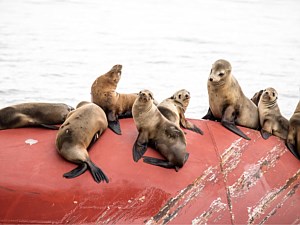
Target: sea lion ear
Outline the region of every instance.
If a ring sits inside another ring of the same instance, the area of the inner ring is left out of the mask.
[[[171,99],[175,99],[175,95],[174,95],[169,98]]]
[[[154,100],[152,93],[149,93],[150,98],[153,100]]]

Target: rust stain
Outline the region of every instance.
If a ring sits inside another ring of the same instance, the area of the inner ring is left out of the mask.
[[[256,206],[248,208],[248,224],[253,224],[256,218],[257,218],[264,213],[267,208],[269,208],[271,203],[285,190],[294,184],[298,179],[300,175],[300,170],[298,170],[297,173],[287,180],[285,184],[279,188],[275,189],[274,189],[269,192],[263,197],[260,200]],[[275,207],[261,222],[260,224],[262,224],[266,221],[273,215],[275,214],[277,209],[280,208],[287,199],[294,195],[296,191],[299,187],[300,185],[300,181],[293,186],[293,187]]]
[[[203,224],[207,224],[209,217],[210,219],[212,215],[217,212],[223,211],[227,208],[227,204],[226,204],[222,202],[220,197],[219,197],[211,203],[209,209],[201,214],[200,216],[192,220],[192,224],[194,225]]]
[[[194,182],[190,184],[185,188],[180,191],[176,196],[170,199],[158,213],[145,223],[148,225],[153,224],[166,224],[175,218],[182,209],[191,202],[191,200],[195,199],[204,188],[208,182],[215,182],[218,176],[219,171],[217,166],[213,167],[212,166],[205,170],[204,172],[201,176],[194,180]]]

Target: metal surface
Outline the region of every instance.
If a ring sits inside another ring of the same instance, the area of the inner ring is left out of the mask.
[[[140,223],[153,224],[282,224],[300,224],[300,163],[285,147],[283,140],[273,136],[263,141],[258,131],[241,128],[252,140],[248,141],[228,131],[215,121],[191,120],[205,132],[203,136],[186,129],[187,150],[190,154],[188,161],[179,172],[150,165],[142,162],[135,163],[132,158],[132,146],[138,134],[132,119],[121,119],[122,136],[118,136],[107,129],[90,151],[90,156],[94,163],[100,167],[110,179],[109,183],[96,184],[89,171],[74,179],[65,179],[61,175],[76,167],[59,156],[55,148],[55,136],[57,131],[35,128],[25,128],[0,131],[0,223],[96,223],[125,224]],[[145,155],[152,156],[160,156],[154,150],[149,148]]]

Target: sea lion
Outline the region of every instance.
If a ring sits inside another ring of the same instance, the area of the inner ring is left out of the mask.
[[[102,108],[105,112],[108,120],[108,124],[109,128],[117,134],[121,135],[121,130],[120,125],[118,119],[121,118],[125,118],[132,117],[132,106],[134,102],[137,97],[137,93],[127,94],[120,94],[116,92],[117,85],[121,78],[122,69],[122,65],[114,65],[111,70],[97,78],[92,85],[91,90],[91,94],[92,102],[96,104]]]
[[[257,107],[261,96],[263,92],[263,90],[259,90],[261,91],[256,92],[252,98],[251,99],[252,103],[253,102]]]
[[[288,148],[296,158],[300,160],[300,101],[299,101],[296,108],[294,113],[290,119],[289,122],[289,128],[287,137],[286,142],[286,144]]]
[[[258,106],[259,116],[261,128],[261,134],[264,139],[268,139],[272,134],[279,137],[283,139],[286,139],[287,137],[289,122],[287,119],[282,116],[277,103],[278,95],[277,91],[273,88],[268,88],[263,91],[263,92],[259,101]]]
[[[73,109],[72,107],[62,103],[21,103],[23,104],[18,104],[6,107],[0,110],[0,130],[5,129],[17,128],[26,127],[35,127],[40,126],[45,127],[51,129],[59,129],[55,125],[63,123],[66,118],[68,114]]]
[[[179,127],[180,127],[180,125],[185,128],[191,130],[195,132],[203,135],[203,131],[195,125],[186,119],[184,114],[189,104],[190,98],[190,94],[187,90],[183,89],[181,89],[173,94],[171,97],[164,100],[157,106],[160,112],[168,119],[173,122]]]
[[[89,169],[94,179],[98,183],[104,181],[109,182],[107,177],[100,168],[97,167],[91,160],[87,151],[106,129],[108,125],[105,113],[100,107],[93,103],[87,102],[83,102],[79,103],[75,110],[71,111],[68,115],[66,120],[61,126],[58,131],[56,138],[56,147],[59,154],[64,158],[69,161],[80,165],[73,170],[69,172],[62,175],[67,178],[74,178],[84,173],[88,169]]]
[[[146,151],[148,144],[152,146],[166,158],[166,160],[158,159],[144,156],[144,162],[154,165],[166,168],[175,168],[176,171],[184,165],[187,160],[189,155],[186,151],[186,140],[183,131],[174,123],[165,118],[160,112],[157,107],[153,102],[153,94],[148,90],[142,90],[133,105],[132,112],[134,121],[139,133],[133,147],[133,158],[136,163],[143,155]]]
[[[220,59],[215,62],[212,66],[207,85],[209,98],[209,109],[207,114],[202,118],[204,119],[221,120],[221,124],[228,129],[240,136],[250,141],[250,138],[241,131],[235,124],[254,129],[257,129],[259,126],[259,119],[258,112],[257,108],[253,102],[245,96],[238,82],[232,74],[231,72],[232,70],[230,63],[228,61]]]

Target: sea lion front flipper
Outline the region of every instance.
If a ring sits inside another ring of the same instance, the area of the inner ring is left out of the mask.
[[[108,125],[109,128],[115,133],[119,135],[121,135],[121,131],[120,124],[118,119],[113,112],[109,112],[107,115]]]
[[[290,152],[299,160],[300,160],[300,157],[297,152],[296,147],[295,145],[287,141],[286,140],[286,145]]]
[[[180,122],[181,125],[185,128],[200,134],[203,135],[203,131],[195,125],[189,121],[185,118],[184,112],[183,110],[179,110]]]
[[[224,112],[221,120],[221,124],[228,129],[234,133],[244,138],[244,139],[251,140],[246,134],[245,134],[236,126],[234,122],[235,118],[235,112],[233,107],[227,107]]]
[[[48,129],[57,130],[59,129],[59,127],[55,125],[54,125],[40,124],[40,126]]]
[[[148,145],[148,138],[146,133],[144,132],[140,132],[137,138],[137,139],[134,144],[133,149],[133,158],[136,163],[145,153],[147,149]]]
[[[263,138],[264,139],[266,140],[271,136],[273,135],[267,131],[266,131],[262,129],[261,128],[260,132]]]
[[[109,183],[109,181],[107,177],[102,170],[98,167],[90,160],[89,160],[85,163],[87,163],[90,171],[94,179],[97,183],[100,183],[102,181],[106,181],[106,183]]]
[[[88,168],[88,165],[85,163],[80,163],[82,164],[78,165],[79,166],[69,172],[66,173],[62,176],[69,179],[70,178],[74,178],[79,176],[85,172]]]
[[[145,162],[145,163],[153,165],[158,166],[165,168],[174,169],[178,172],[178,167],[176,167],[173,163],[166,160],[154,158],[153,157],[143,156],[143,162]]]
[[[209,107],[207,114],[203,117],[201,118],[203,119],[215,121],[219,121],[220,120],[215,117],[214,116],[212,113],[211,109]]]

